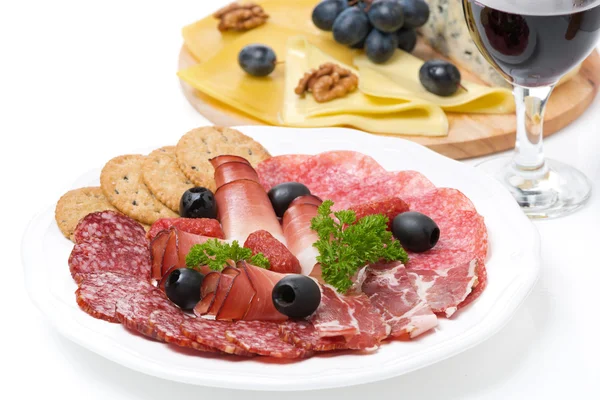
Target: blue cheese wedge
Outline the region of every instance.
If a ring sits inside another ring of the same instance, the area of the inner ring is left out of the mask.
[[[428,43],[444,56],[450,59],[460,67],[470,71],[485,82],[493,86],[510,88],[510,84],[495,70],[481,54],[471,38],[464,16],[461,0],[424,0],[430,6],[430,16],[428,22],[420,29],[420,33]]]

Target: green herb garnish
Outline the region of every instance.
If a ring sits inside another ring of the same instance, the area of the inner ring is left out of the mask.
[[[262,268],[269,269],[270,265],[269,261],[261,252],[253,256],[251,250],[240,246],[238,240],[231,243],[221,242],[216,239],[211,239],[202,244],[197,244],[192,247],[186,257],[186,264],[188,268],[194,268],[206,265],[213,271],[221,271],[228,266],[244,260],[254,265]]]
[[[381,214],[365,216],[356,222],[356,213],[351,210],[332,212],[337,221],[331,217],[333,201],[327,199],[318,207],[318,215],[311,220],[311,228],[318,234],[319,240],[312,245],[321,253],[316,260],[321,264],[322,276],[325,282],[336,288],[339,292],[344,293],[353,285],[352,278],[358,270],[368,264],[383,261],[389,262],[398,260],[404,263],[408,262],[408,255],[399,242],[393,238],[392,233],[387,230],[388,218]]]

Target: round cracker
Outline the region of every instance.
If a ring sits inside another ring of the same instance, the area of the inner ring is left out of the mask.
[[[233,155],[244,157],[255,167],[262,161],[271,157],[267,150],[258,142],[234,129],[219,127],[205,127],[195,129],[187,133],[181,138],[176,147],[176,156],[178,165],[185,175],[197,186],[202,186],[215,191],[214,170],[208,159],[221,155]]]
[[[183,193],[194,186],[192,182],[186,177],[177,164],[174,146],[168,146],[155,150],[147,156],[142,166],[143,178],[144,182],[153,195],[161,202],[175,212],[179,212],[180,199]]]
[[[112,159],[106,164],[102,170],[100,177],[100,181],[103,192],[111,204],[120,211],[142,223],[147,224],[151,224],[160,218],[174,218],[179,216],[155,198],[143,182],[142,175],[142,165],[145,159],[144,155],[124,155]]]
[[[72,190],[64,194],[57,203],[55,210],[55,218],[58,226],[64,236],[72,240],[74,231],[78,223],[82,218],[91,213],[108,210],[117,211],[107,199],[100,187],[85,187]]]

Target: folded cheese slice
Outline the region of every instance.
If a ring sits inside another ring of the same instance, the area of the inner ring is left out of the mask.
[[[296,35],[298,31],[270,24],[265,35],[266,29],[256,29],[238,35],[236,39],[230,42],[211,57],[197,65],[178,72],[178,76],[192,87],[240,111],[269,124],[278,125],[282,123],[280,116],[284,101],[285,69],[284,65],[278,65],[273,73],[267,77],[253,77],[244,72],[238,64],[238,54],[246,45],[258,43],[270,46],[275,52],[279,61],[285,61],[287,39]],[[305,35],[313,44],[326,49],[334,57],[341,60],[347,60],[353,57],[344,46],[336,45],[327,37],[316,35]]]
[[[460,88],[454,95],[446,97],[438,96],[427,91],[419,81],[419,71],[424,62],[420,59],[399,49],[386,64],[374,64],[364,55],[358,55],[353,62],[359,68],[361,76],[360,85],[360,91],[372,96],[391,99],[403,99],[417,97],[440,106],[446,111],[472,113],[511,113],[515,111],[514,99],[510,90],[496,87],[490,87],[463,80],[461,82],[465,89]]]
[[[322,51],[303,36],[289,38],[287,47],[283,117],[283,123],[288,126],[309,127],[336,126],[351,126],[376,133],[436,136],[447,135],[448,121],[442,109],[431,103],[407,96],[402,100],[377,98],[365,95],[360,91],[352,92],[345,97],[324,103],[317,103],[312,95],[299,96],[293,91],[305,73],[327,62],[333,62],[360,75],[356,70]]]

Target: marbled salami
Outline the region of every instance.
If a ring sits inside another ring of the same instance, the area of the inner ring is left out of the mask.
[[[148,247],[118,238],[104,237],[104,238],[86,241],[75,244],[68,261],[70,272],[77,282],[77,275],[82,274],[110,272],[126,275],[131,275],[143,280],[150,280],[151,265],[150,254]]]
[[[172,313],[180,312],[179,308],[172,303],[160,290],[155,288],[152,291],[143,293],[134,293],[120,300],[116,304],[116,309],[115,313],[118,321],[128,328],[139,332],[149,337],[159,340],[156,330],[149,323],[150,314],[157,310],[165,310]]]
[[[310,356],[311,352],[285,341],[280,337],[279,328],[279,324],[274,322],[254,321],[238,321],[230,326],[226,331],[225,335],[228,340],[242,348],[250,352],[265,356],[280,358],[301,358]]]
[[[147,246],[146,232],[140,223],[125,215],[114,211],[101,211],[92,213],[81,219],[74,231],[74,239],[76,243],[80,243],[99,239],[114,238],[134,243],[143,246]]]
[[[192,340],[183,335],[180,327],[184,319],[191,318],[179,310],[164,310],[160,309],[152,312],[149,317],[148,323],[155,333],[157,339],[161,340],[167,343],[174,344],[181,347],[193,348],[193,349],[205,352],[210,352],[214,353],[219,351],[211,347],[203,345]]]
[[[186,337],[202,345],[216,349],[228,354],[244,356],[251,356],[254,354],[247,351],[236,345],[225,338],[225,334],[232,324],[232,322],[210,320],[199,318],[186,318],[180,325],[181,331]]]
[[[77,303],[82,310],[93,317],[115,323],[119,322],[115,314],[116,303],[128,295],[135,293],[143,294],[154,290],[154,287],[146,281],[130,275],[123,275],[109,272],[94,274],[82,274],[78,275],[79,281],[79,287],[75,293]]]
[[[283,340],[293,344],[297,347],[317,352],[321,352],[347,349],[346,341],[343,336],[331,337],[320,337],[318,333],[310,322],[301,320],[299,321],[287,321],[280,324],[279,327],[280,335]]]

